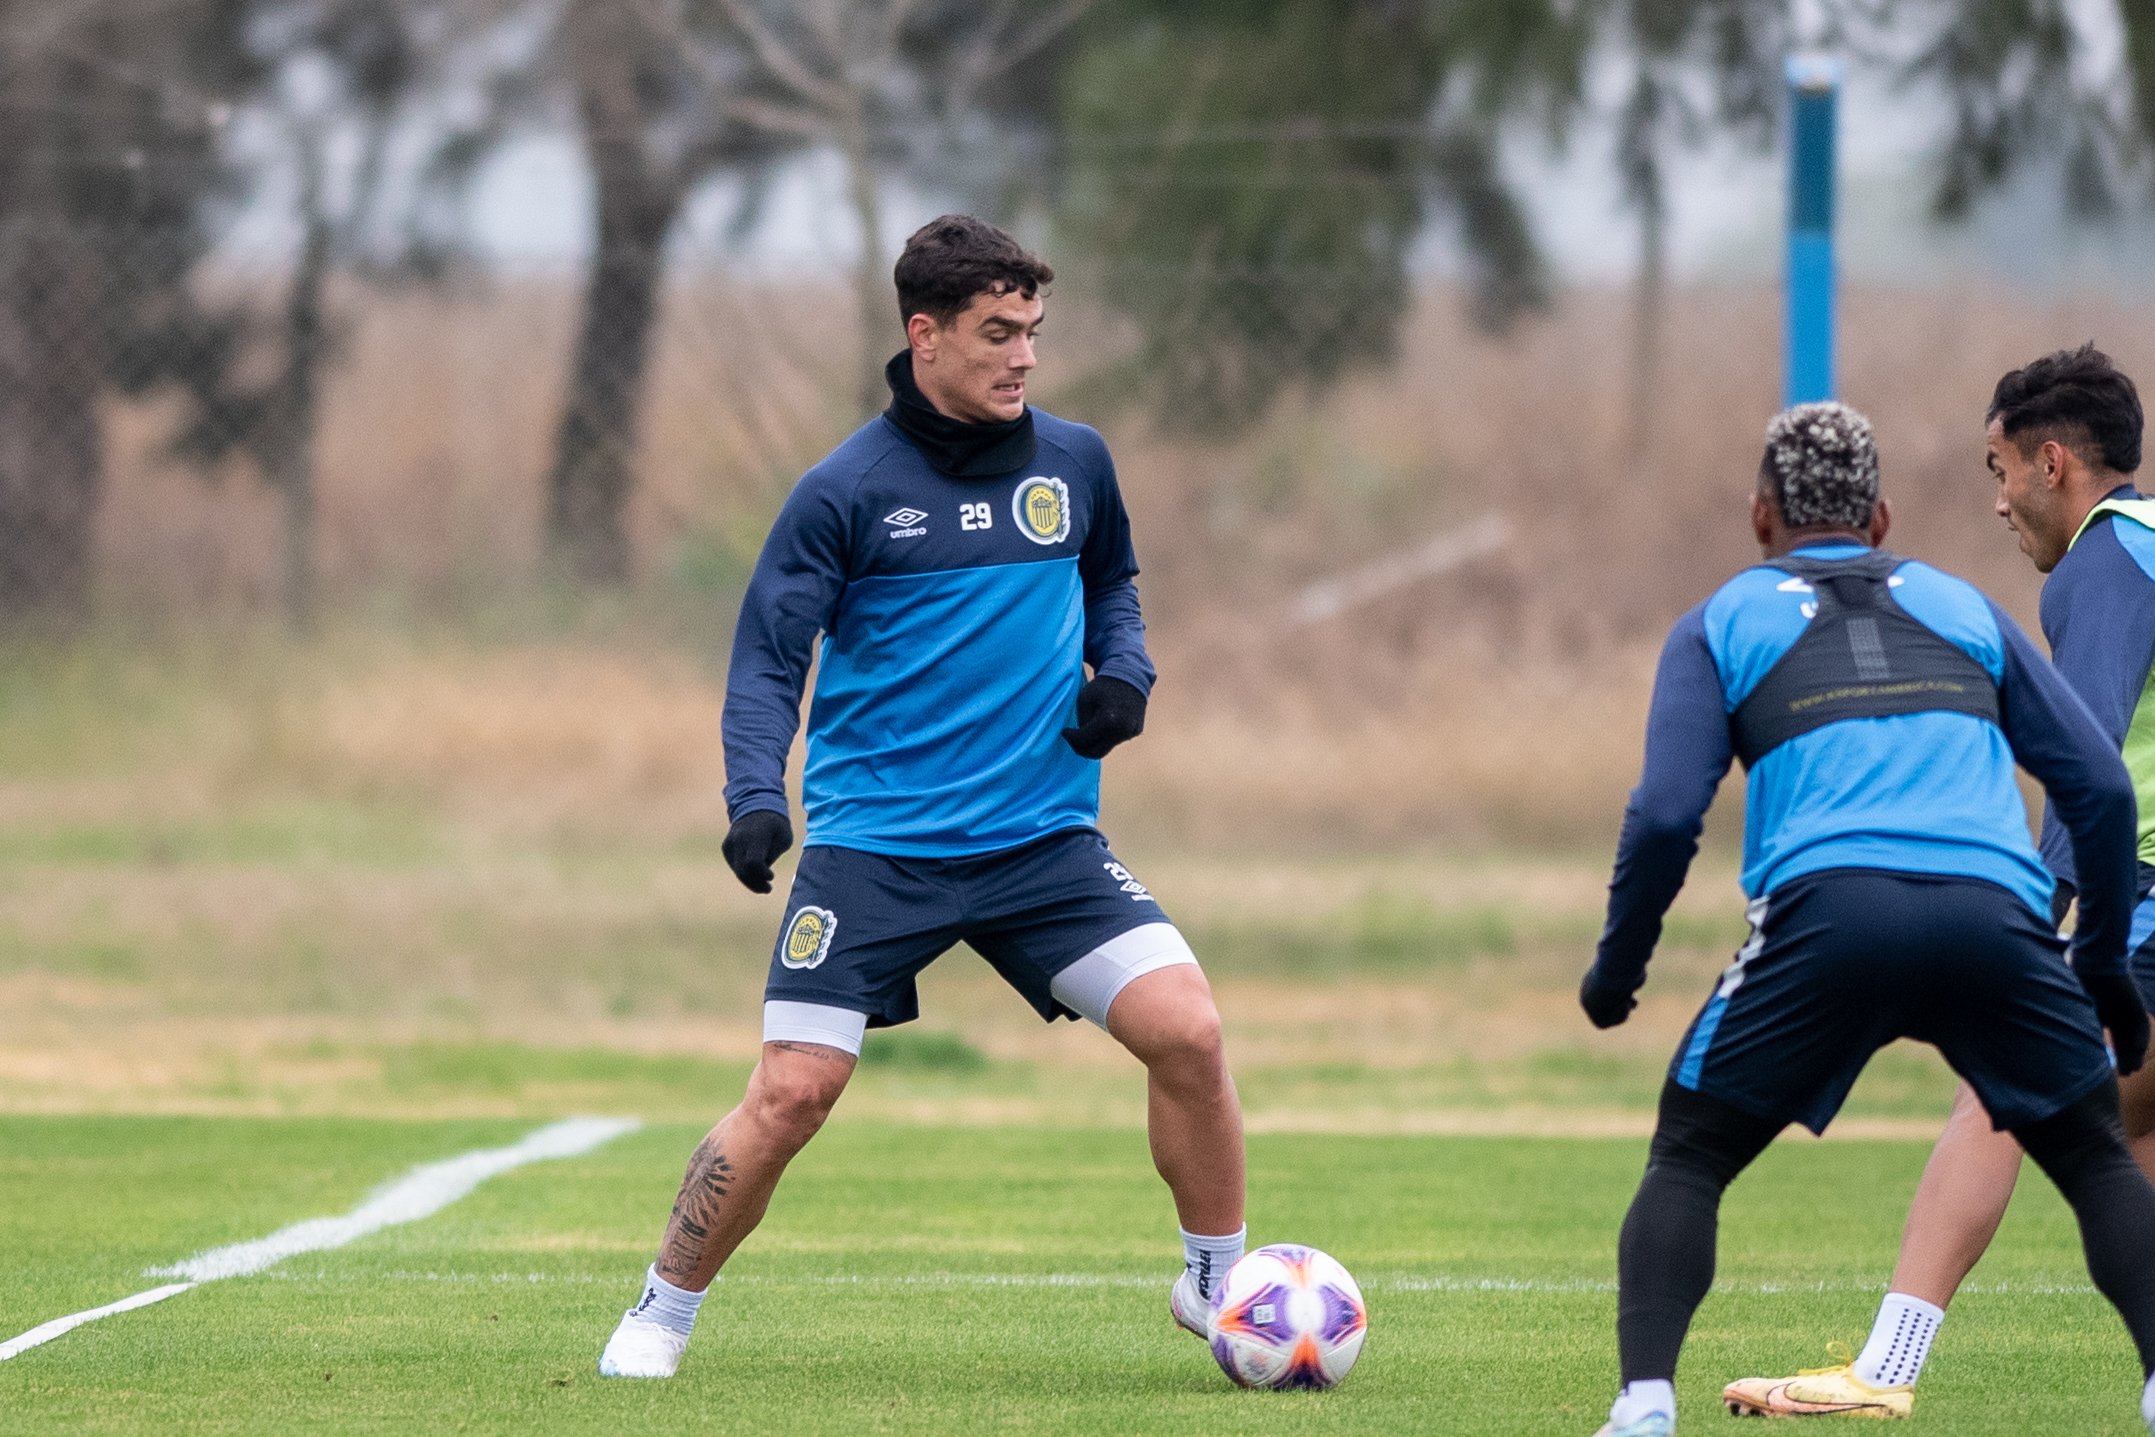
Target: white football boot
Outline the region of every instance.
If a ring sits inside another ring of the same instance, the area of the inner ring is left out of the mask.
[[[1620,1427],[1612,1420],[1600,1429],[1595,1437],[1674,1437],[1674,1419],[1665,1414],[1651,1413]]]
[[[632,1378],[672,1378],[677,1371],[688,1341],[688,1337],[632,1311],[626,1313],[606,1345],[599,1362],[601,1376]]]
[[[1186,1270],[1172,1286],[1170,1298],[1170,1311],[1177,1325],[1209,1342],[1212,1337],[1211,1304],[1201,1294],[1195,1274]]]

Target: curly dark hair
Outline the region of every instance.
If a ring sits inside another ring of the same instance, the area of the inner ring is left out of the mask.
[[[2056,351],[2006,374],[1997,382],[1987,415],[1988,421],[2002,421],[2002,434],[2014,440],[2024,455],[2037,444],[2055,439],[2085,461],[2124,475],[2137,471],[2141,455],[2143,412],[2134,382],[2091,342],[2074,349]]]
[[[1017,293],[1031,299],[1055,279],[1053,270],[1043,259],[1027,251],[1005,231],[969,215],[945,214],[921,227],[909,238],[895,266],[894,274],[902,322],[924,312],[942,324],[952,321],[977,295]]]

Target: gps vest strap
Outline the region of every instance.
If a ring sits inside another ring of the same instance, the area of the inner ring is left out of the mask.
[[[2068,548],[2077,543],[2099,516],[2111,514],[2126,518],[2148,529],[2155,530],[2155,500],[2137,498],[2128,500],[2105,499],[2094,506],[2081,524]]]
[[[2150,670],[2130,720],[2122,745],[2122,756],[2135,789],[2139,816],[2137,851],[2143,866],[2155,862],[2155,669]],[[2108,515],[2155,531],[2155,500],[2136,498],[2132,499],[2107,499],[2095,505],[2076,533],[2069,548],[2077,545],[2100,516]]]
[[[1976,659],[1908,614],[1892,597],[1888,578],[1905,560],[1886,551],[1870,551],[1856,557],[1827,560],[1785,555],[1771,565],[1811,585],[1816,611],[1802,634],[1730,716],[1733,746],[1747,770],[1769,751],[1803,734],[1842,720],[1935,711],[1964,713],[1996,724],[2001,719],[1997,682]]]

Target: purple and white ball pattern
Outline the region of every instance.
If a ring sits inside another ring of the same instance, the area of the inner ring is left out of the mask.
[[[1224,1372],[1241,1387],[1326,1389],[1337,1384],[1357,1361],[1367,1330],[1366,1306],[1355,1280],[1338,1261],[1313,1247],[1276,1243],[1249,1253],[1226,1274],[1214,1293],[1212,1352]]]

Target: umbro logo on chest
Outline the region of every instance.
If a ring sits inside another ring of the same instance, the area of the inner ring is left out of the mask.
[[[1010,515],[1019,533],[1037,545],[1058,545],[1070,538],[1071,508],[1068,487],[1060,477],[1032,476],[1020,482],[1011,496]],[[929,512],[904,504],[882,517],[890,540],[902,540],[926,535]],[[996,530],[996,505],[986,500],[959,503],[959,530],[968,533],[981,533]]]

